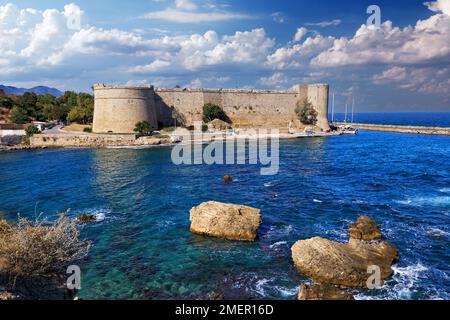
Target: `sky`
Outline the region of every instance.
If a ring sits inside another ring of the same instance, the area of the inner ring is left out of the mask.
[[[277,1],[255,0],[147,0],[119,1],[94,0],[62,1],[40,0],[0,1],[0,84],[27,87],[46,85],[60,89],[90,92],[93,83],[140,85],[151,84],[157,87],[249,88],[264,89],[289,89],[296,83],[329,83],[336,100],[336,112],[342,111],[354,98],[358,112],[411,112],[450,111],[450,0],[439,0],[426,2],[413,0],[332,1],[318,0],[281,0]],[[366,23],[369,16],[367,8],[374,4],[380,7],[381,25],[377,27]]]

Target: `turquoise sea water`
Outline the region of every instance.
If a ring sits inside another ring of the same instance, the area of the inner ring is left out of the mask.
[[[90,256],[82,265],[82,289],[79,296],[86,299],[201,299],[216,291],[229,299],[294,299],[299,285],[309,280],[295,271],[290,256],[290,248],[297,240],[318,236],[345,242],[347,225],[363,214],[372,216],[379,222],[385,238],[397,246],[400,252],[400,261],[395,268],[395,274],[380,291],[356,291],[358,299],[450,299],[450,136],[427,136],[363,131],[359,136],[302,139],[280,142],[280,173],[275,176],[260,176],[259,166],[175,166],[170,162],[171,147],[143,149],[81,149],[8,152],[0,153],[0,215],[14,220],[17,213],[32,218],[41,213],[51,219],[56,218],[58,212],[70,208],[72,218],[81,213],[96,214],[102,221],[83,227],[82,236],[95,241]],[[242,243],[202,237],[189,233],[189,210],[194,206],[210,200],[244,204],[262,209],[263,220],[256,243]],[[232,184],[225,184],[220,180],[227,173],[237,178]]]

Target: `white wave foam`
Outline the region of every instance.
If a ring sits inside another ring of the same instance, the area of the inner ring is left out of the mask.
[[[290,234],[294,229],[293,225],[287,225],[283,226],[278,226],[280,227],[271,226],[270,228],[265,235],[262,236],[265,238],[271,238],[277,236],[286,236]]]
[[[269,246],[269,248],[273,249],[273,248],[284,245],[287,245],[287,242],[285,241],[281,241],[277,242]]]
[[[399,204],[406,205],[421,206],[425,205],[430,206],[437,206],[446,205],[450,204],[450,197],[448,196],[439,196],[435,197],[420,197],[404,200],[399,200],[393,201]]]
[[[323,203],[323,201],[317,199],[313,199],[313,202],[318,203]]]
[[[449,233],[445,231],[438,228],[431,228],[425,233],[429,236],[437,238],[441,238],[449,236]]]
[[[414,291],[414,287],[417,281],[422,273],[428,271],[428,268],[419,263],[418,264],[400,268],[402,267],[394,266],[392,267],[394,274],[393,279],[398,282],[394,287],[395,294],[397,295],[398,299],[411,299],[411,296]]]
[[[297,287],[293,288],[289,288],[277,286],[273,287],[284,297],[288,297],[295,296],[298,292],[299,289]]]
[[[450,188],[443,188],[439,190],[439,192],[444,193],[450,193]]]
[[[105,221],[111,214],[112,211],[110,209],[104,208],[89,208],[91,209],[84,210],[80,210],[77,212],[76,213],[77,216],[81,214],[85,214],[94,216],[96,220],[97,223]]]
[[[262,297],[266,297],[274,293],[274,291],[279,293],[281,296],[286,297],[290,297],[295,296],[298,292],[298,287],[292,288],[274,285],[274,283],[278,279],[274,278],[268,279],[267,278],[263,278],[256,281],[254,287],[249,289],[252,291],[256,293]]]
[[[355,294],[355,299],[360,300],[409,300],[413,299],[413,294],[418,291],[417,282],[424,272],[430,270],[419,262],[419,263],[405,267],[399,267],[395,265],[391,267],[394,272],[392,279],[388,280],[379,291],[379,293],[374,295],[367,295],[364,293]]]
[[[265,183],[264,182],[264,186],[267,187],[272,187],[276,185],[277,183],[277,181],[273,181]]]

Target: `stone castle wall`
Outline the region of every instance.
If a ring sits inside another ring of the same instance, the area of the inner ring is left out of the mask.
[[[202,121],[203,105],[207,103],[219,104],[234,125],[260,127],[283,126],[287,127],[290,121],[296,121],[298,117],[295,112],[298,102],[308,99],[314,106],[318,113],[318,126],[325,130],[329,129],[327,114],[328,114],[328,85],[316,84],[318,85],[297,85],[292,91],[252,90],[220,90],[198,89],[154,89],[150,87],[137,88],[121,87],[107,87],[103,85],[94,85],[95,99],[94,124],[93,131],[97,133],[129,133],[134,129],[136,122],[146,120],[155,127],[161,126],[170,126],[174,125],[173,114],[175,110],[180,115],[182,124],[190,126],[196,121]]]
[[[136,123],[142,121],[148,121],[154,129],[158,128],[155,100],[153,87],[139,87],[141,88],[120,86],[115,87],[100,85],[96,85],[93,87],[95,95],[95,103],[94,112],[93,131],[97,133],[133,133]]]

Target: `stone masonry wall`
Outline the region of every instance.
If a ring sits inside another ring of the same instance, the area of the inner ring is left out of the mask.
[[[136,88],[128,87],[110,87],[99,85],[94,85],[95,99],[94,124],[93,129],[94,133],[132,133],[135,124],[139,121],[149,121],[153,127],[174,125],[173,114],[178,113],[180,118],[179,125],[191,126],[196,121],[202,121],[203,107],[205,103],[219,104],[235,126],[264,127],[280,126],[287,127],[290,122],[298,122],[298,117],[295,112],[298,103],[308,99],[314,106],[318,113],[318,126],[324,130],[328,130],[328,85],[315,84],[317,85],[299,85],[288,91],[260,90],[233,90],[189,89],[153,89],[153,87]]]

